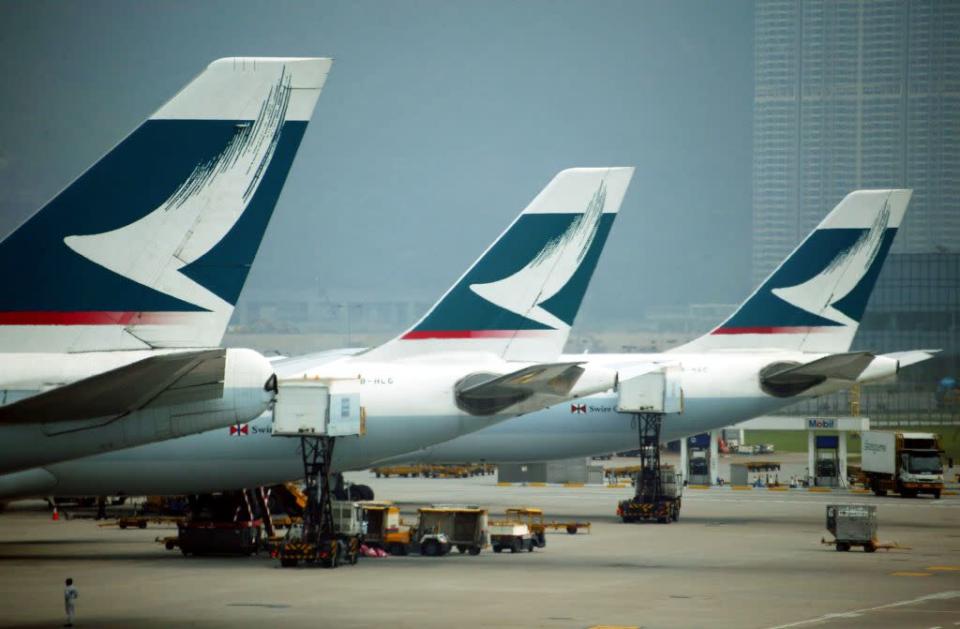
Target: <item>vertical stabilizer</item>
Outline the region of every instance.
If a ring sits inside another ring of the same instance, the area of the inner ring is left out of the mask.
[[[0,351],[74,352],[78,351],[216,346],[220,343],[331,65],[330,58],[225,58],[215,62],[0,244],[0,268],[7,270],[5,291],[0,296]]]
[[[726,321],[709,333],[675,350],[679,352],[721,349],[779,349],[834,353],[847,351],[850,347],[883,264],[909,203],[912,190],[897,189],[893,190],[862,190],[849,193],[790,255]]]
[[[389,359],[438,353],[471,351],[488,352],[508,360],[551,361],[561,353],[633,173],[633,168],[577,168],[560,172],[507,229],[429,311],[426,315],[404,334],[364,355],[373,359]]]

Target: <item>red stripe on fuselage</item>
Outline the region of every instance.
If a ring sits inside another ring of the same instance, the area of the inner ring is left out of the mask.
[[[463,339],[486,338],[507,338],[515,336],[534,336],[540,333],[549,332],[553,330],[432,330],[415,330],[405,334],[401,339],[406,340],[441,339]]]
[[[749,327],[719,328],[710,333],[714,335],[762,334],[789,334],[808,333],[825,332],[834,329],[830,326],[764,326],[762,327]]]
[[[13,311],[11,312],[0,312],[0,326],[43,326],[96,325],[121,325],[169,322],[172,318],[181,313],[145,313],[126,311]]]

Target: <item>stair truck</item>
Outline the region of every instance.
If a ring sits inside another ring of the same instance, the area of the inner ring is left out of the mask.
[[[896,493],[903,497],[915,497],[919,494],[929,494],[939,500],[943,487],[943,466],[941,456],[943,452],[939,436],[934,433],[923,433],[867,431],[861,434],[861,469],[868,487],[878,496],[883,496],[890,492]]]

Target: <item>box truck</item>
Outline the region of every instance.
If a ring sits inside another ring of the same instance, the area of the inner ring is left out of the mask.
[[[943,467],[941,458],[942,450],[939,435],[932,433],[921,433],[866,431],[861,434],[862,459],[861,466],[867,485],[876,495],[882,496],[890,492],[898,493],[903,497],[914,497],[922,493],[930,494],[939,500],[943,487]]]

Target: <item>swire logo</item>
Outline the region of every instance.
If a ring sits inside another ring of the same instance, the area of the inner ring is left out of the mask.
[[[576,414],[587,414],[587,404],[571,404],[571,413]]]
[[[229,431],[230,436],[245,436],[249,434],[249,426],[246,424],[238,424],[230,426]]]

